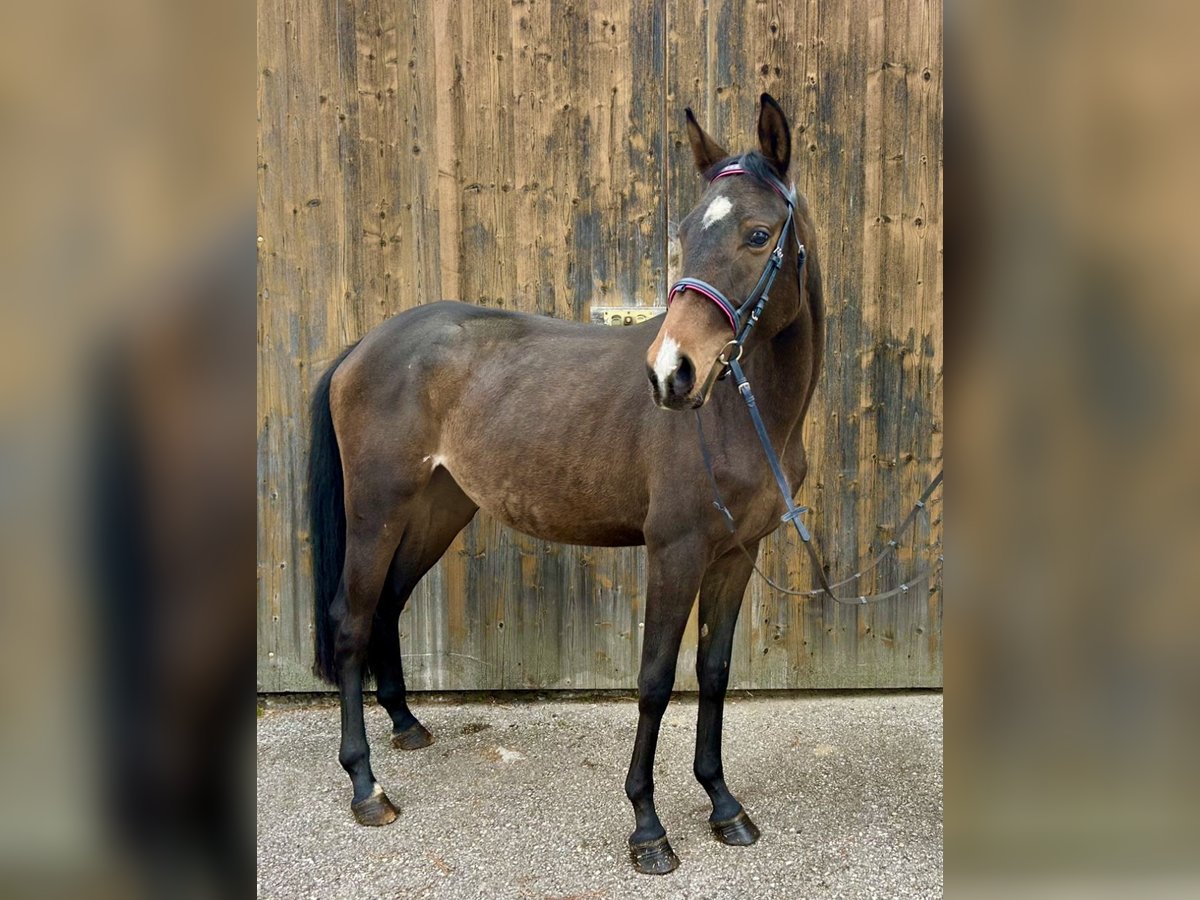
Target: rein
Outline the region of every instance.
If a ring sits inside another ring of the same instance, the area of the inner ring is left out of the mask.
[[[787,509],[780,521],[792,523],[805,548],[819,583],[819,588],[805,591],[797,591],[778,584],[763,572],[755,559],[739,540],[736,545],[752,564],[754,570],[772,589],[791,596],[814,597],[822,595],[841,605],[863,605],[903,595],[919,582],[941,570],[943,558],[940,554],[936,565],[924,566],[897,587],[876,594],[842,597],[834,594],[833,590],[860,579],[878,566],[901,547],[898,540],[915,522],[919,511],[925,508],[930,497],[943,480],[943,469],[938,472],[913,506],[893,537],[869,565],[847,578],[833,584],[829,583],[812,542],[812,537],[799,517],[810,508],[795,505],[777,456],[770,442],[748,382],[736,360],[730,366],[740,393],[746,402],[761,442]],[[695,410],[701,452],[714,495],[713,505],[720,512],[731,535],[736,533],[736,525],[732,514],[723,501],[717,483],[700,416],[700,410]]]
[[[788,212],[776,244],[756,285],[740,305],[736,306],[714,285],[697,278],[682,278],[671,287],[667,300],[668,306],[676,295],[688,290],[701,294],[718,305],[728,318],[735,337],[724,347],[711,368],[702,390],[707,393],[713,380],[729,372],[747,407],[787,510],[780,521],[792,523],[806,550],[821,587],[806,591],[796,591],[777,584],[760,569],[755,559],[739,540],[736,545],[750,561],[756,573],[774,589],[788,595],[810,597],[823,595],[840,604],[861,605],[903,595],[913,586],[940,569],[944,558],[939,555],[937,565],[926,566],[895,588],[877,594],[840,597],[832,589],[857,581],[880,564],[900,547],[897,539],[915,523],[917,515],[943,480],[943,469],[939,471],[914,505],[893,538],[867,567],[834,585],[829,583],[812,542],[812,537],[800,518],[809,508],[795,505],[790,488],[759,411],[749,383],[740,364],[745,342],[769,299],[769,292],[783,264],[785,242],[789,231],[794,231],[795,192],[769,173],[764,173],[763,179],[787,203]],[[721,514],[731,534],[736,534],[735,519],[721,497],[698,408],[696,418],[701,453],[714,495],[713,504]],[[710,181],[733,175],[754,175],[736,160],[718,172]],[[807,252],[796,234],[798,284]]]

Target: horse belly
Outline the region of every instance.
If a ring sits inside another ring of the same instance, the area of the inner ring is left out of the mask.
[[[643,544],[642,525],[645,515],[629,491],[623,491],[616,485],[596,483],[587,479],[558,477],[546,467],[524,464],[499,454],[486,461],[445,459],[442,464],[472,501],[495,519],[521,533],[552,542],[597,546],[630,546]]]
[[[640,409],[649,402],[641,369],[615,350],[603,329],[605,341],[574,339],[558,334],[506,339],[501,345],[481,340],[467,344],[454,371],[461,388],[444,407],[437,451],[443,465],[473,502],[506,526],[544,540],[582,545],[619,546],[640,544],[648,505],[644,477],[639,475]]]

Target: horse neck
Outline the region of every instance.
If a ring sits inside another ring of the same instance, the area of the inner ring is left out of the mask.
[[[810,310],[806,302],[795,303],[796,314],[788,320],[771,322],[765,315],[762,324],[768,326],[766,338],[747,355],[743,366],[772,439],[786,443],[800,422],[808,392],[808,382],[812,376],[813,351],[812,340],[813,324]],[[795,285],[794,272],[780,273]]]

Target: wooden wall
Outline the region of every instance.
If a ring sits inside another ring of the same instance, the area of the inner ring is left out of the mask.
[[[794,174],[818,225],[829,315],[827,362],[808,426],[811,470],[801,501],[816,507],[810,522],[834,576],[849,574],[880,547],[942,459],[942,33],[940,0],[829,0],[684,3],[677,0],[496,0],[456,4],[429,0],[258,0],[259,418],[258,685],[264,691],[320,689],[311,675],[310,561],[303,486],[309,387],[341,348],[401,309],[444,297],[585,321],[591,304],[662,304],[668,277],[669,222],[681,219],[701,194],[682,125],[685,105],[731,150],[752,147],[758,95],[765,89],[778,98],[794,124]],[[625,688],[635,685],[645,573],[641,549],[606,550],[549,545],[506,530],[481,514],[419,587],[400,623],[409,686],[416,689]],[[920,588],[898,602],[858,609],[776,595],[755,582],[748,593],[737,640],[731,684],[744,688],[938,686],[941,682],[941,593]],[[803,551],[781,531],[766,544],[762,559],[771,576],[809,585]],[[680,660],[679,688],[694,688],[694,620]],[[918,532],[919,544],[941,546],[940,502]],[[915,562],[908,552],[883,572],[889,585]]]

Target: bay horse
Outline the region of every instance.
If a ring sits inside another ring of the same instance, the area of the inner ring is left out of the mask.
[[[726,784],[721,757],[722,721],[734,629],[760,541],[778,527],[784,506],[738,392],[715,389],[716,378],[736,348],[794,493],[808,469],[801,428],[818,376],[824,342],[824,308],[814,229],[805,200],[787,185],[791,148],[790,125],[776,100],[763,93],[757,126],[759,149],[731,158],[686,110],[686,127],[696,167],[709,180],[699,203],[679,225],[683,279],[673,287],[667,313],[640,325],[612,328],[444,301],[411,308],[376,327],[325,371],[314,392],[309,483],[316,597],[315,672],[341,691],[341,763],[352,781],[352,813],[362,825],[387,825],[399,814],[371,770],[363,716],[363,678],[369,670],[377,678],[378,699],[392,717],[392,746],[411,751],[428,745],[433,738],[407,706],[397,620],[415,586],[480,509],[520,532],[548,541],[597,546],[646,546],[647,593],[638,689],[638,726],[625,788],[637,822],[628,843],[638,871],[663,875],[679,865],[654,806],[653,766],[660,725],[672,692],[678,652],[691,608],[699,596],[699,707],[693,772],[712,802],[711,827],[717,839],[734,846],[752,845],[761,834]],[[713,474],[737,524],[732,533],[714,507],[691,413],[696,410],[712,450]],[[766,304],[754,309],[755,329],[735,348],[746,314],[726,299],[759,290],[773,258],[777,277]],[[619,471],[604,461],[615,456],[627,462]]]

